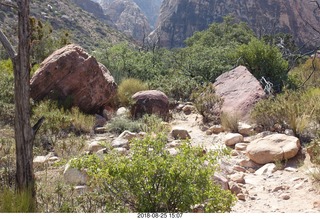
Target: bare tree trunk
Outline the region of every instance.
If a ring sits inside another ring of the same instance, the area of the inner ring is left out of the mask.
[[[7,51],[13,63],[14,69],[14,79],[15,83],[14,87],[15,99],[15,132],[16,154],[16,180],[17,192],[25,194],[29,199],[29,208],[25,210],[30,212],[35,211],[36,204],[35,193],[35,180],[33,170],[33,145],[34,133],[30,123],[30,54],[30,36],[31,34],[29,20],[29,10],[30,0],[17,0],[18,20],[18,39],[19,41],[17,54],[9,41],[5,36],[1,30],[0,33],[0,39]]]
[[[14,88],[15,92],[15,130],[16,152],[16,178],[18,191],[31,192],[31,201],[34,202],[29,204],[31,208],[35,208],[35,181],[33,170],[33,131],[30,122],[30,49],[30,39],[29,8],[30,0],[17,0],[18,12],[18,34],[19,38],[18,53],[17,59],[15,60],[14,69],[15,84]]]

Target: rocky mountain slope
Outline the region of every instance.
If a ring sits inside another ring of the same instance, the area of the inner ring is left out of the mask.
[[[82,2],[75,0],[62,0],[58,1],[50,0],[47,1],[33,0],[30,6],[31,15],[42,21],[44,23],[48,23],[53,27],[54,31],[68,31],[71,41],[78,44],[89,51],[93,50],[97,47],[101,46],[105,43],[115,43],[125,41],[134,42],[129,37],[107,24],[107,22],[101,20],[105,19],[103,15],[100,12],[100,20],[92,14],[85,11],[73,2]],[[10,37],[14,45],[16,41],[15,35],[17,37],[16,30],[16,11],[7,7],[0,6],[0,14],[1,28],[3,28],[6,35]],[[99,10],[99,5],[95,3],[95,7]]]
[[[151,32],[151,28],[149,23],[146,17],[141,10],[137,4],[131,0],[117,0],[110,2],[105,2],[102,5],[105,14],[110,18],[111,22],[115,25],[117,29],[129,36],[133,37],[136,41],[142,42],[147,36]]]
[[[146,17],[152,29],[153,29],[156,23],[158,17],[161,4],[163,0],[130,0],[130,2],[134,2],[140,9],[141,11]],[[103,8],[108,8],[111,3],[115,2],[115,0],[95,0],[95,2],[97,2],[101,4]]]
[[[224,16],[229,15],[233,15],[239,20],[247,22],[251,26],[258,36],[283,32],[289,33],[293,35],[297,43],[301,45],[305,44],[314,44],[315,40],[319,40],[319,33],[313,30],[312,26],[317,28],[320,17],[319,9],[314,1],[288,0],[164,0],[160,10],[160,14],[156,28],[150,35],[150,39],[158,40],[161,46],[170,47],[179,47],[184,45],[184,40],[192,35],[196,31],[200,31],[205,29],[213,22],[221,22]]]
[[[108,18],[104,13],[102,8],[100,4],[96,2],[89,0],[72,0],[72,2],[73,2],[81,8],[86,11],[93,14],[96,17],[104,21],[108,20]]]

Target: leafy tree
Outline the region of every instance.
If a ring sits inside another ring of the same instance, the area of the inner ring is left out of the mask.
[[[121,82],[123,78],[134,78],[139,79],[144,81],[151,80],[155,77],[159,75],[165,75],[169,72],[172,65],[172,52],[166,49],[162,49],[146,50],[134,48],[128,45],[128,43],[122,43],[110,46],[106,44],[106,48],[95,51],[95,54],[98,60],[102,63],[108,68],[115,79],[117,83]]]
[[[68,31],[55,32],[50,24],[51,23],[44,23],[37,19],[33,17],[30,20],[31,29],[32,33],[31,38],[31,53],[30,51],[32,65],[33,64],[38,64],[40,63],[53,52],[58,49],[70,43],[70,35]]]
[[[213,81],[220,75],[224,72],[228,70],[232,67],[232,63],[230,60],[229,54],[231,53],[231,49],[224,47],[215,47],[213,48],[200,45],[194,45],[194,46],[183,49],[180,52],[184,58],[181,60],[181,64],[180,68],[183,73],[191,78],[200,77],[202,81]]]
[[[239,57],[240,62],[238,63],[245,65],[254,76],[259,80],[264,77],[273,84],[278,91],[280,90],[283,84],[287,79],[288,67],[288,63],[282,56],[282,54],[279,49],[275,46],[266,44],[264,41],[253,38],[248,44],[244,44],[239,47],[236,52],[236,57]]]
[[[198,85],[198,80],[197,82],[196,78],[192,78],[180,73],[170,73],[172,74],[162,75],[156,76],[155,78],[147,82],[150,88],[150,89],[154,89],[159,90],[163,92],[170,98],[176,100],[181,100],[186,101],[190,100],[190,96],[191,94]]]
[[[187,47],[191,47],[196,44],[208,47],[213,47],[228,46],[230,45],[235,46],[248,43],[254,35],[254,32],[250,29],[246,23],[242,22],[236,22],[232,16],[225,16],[222,23],[212,23],[209,28],[203,31],[199,32],[195,32],[193,36],[185,40]]]
[[[236,23],[232,17],[225,17],[223,23],[214,23],[206,30],[199,32],[197,32],[191,37],[186,40],[186,48],[181,49],[182,58],[180,64],[185,73],[192,77],[201,76],[204,81],[214,81],[217,76],[231,68],[235,62],[232,55],[239,45],[246,44],[254,37],[253,31],[244,23]]]

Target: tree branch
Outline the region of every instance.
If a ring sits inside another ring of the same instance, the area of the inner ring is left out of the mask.
[[[16,58],[17,54],[10,42],[1,29],[0,30],[0,40],[5,49],[8,53],[9,57],[13,60]]]
[[[317,5],[318,9],[320,9],[320,5],[318,1],[312,1],[310,2],[315,2]]]
[[[33,132],[34,138],[36,134],[40,127],[43,123],[45,119],[45,118],[43,115],[38,121],[32,128],[33,130]]]
[[[18,7],[10,1],[1,1],[0,4],[1,5],[16,9],[18,9]]]

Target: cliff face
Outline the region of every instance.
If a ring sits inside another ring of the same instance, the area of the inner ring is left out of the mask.
[[[141,10],[142,12],[146,17],[152,29],[153,29],[156,23],[158,17],[161,4],[163,0],[130,0],[133,2],[137,4]],[[107,8],[108,8],[110,4],[114,2],[116,0],[96,0],[96,2],[100,3],[101,6],[106,9]]]
[[[107,18],[104,14],[104,13],[101,6],[97,3],[91,0],[70,0],[73,2],[77,5],[82,9],[92,14],[99,19],[106,20]]]
[[[148,20],[152,29],[154,29],[155,25],[159,15],[160,9],[161,4],[163,0],[133,0],[140,8],[143,13],[144,13]]]
[[[226,15],[232,15],[237,19],[246,22],[255,31],[258,36],[283,32],[289,33],[293,36],[297,43],[301,45],[305,43],[310,44],[315,41],[315,37],[319,39],[320,35],[316,33],[309,24],[317,28],[320,20],[320,9],[318,9],[316,3],[311,1],[301,0],[164,0],[160,9],[160,13],[156,28],[149,36],[152,41],[169,48],[176,47],[180,47],[184,45],[184,40],[192,35],[196,31],[200,31],[206,29],[212,22],[221,22]]]
[[[131,0],[116,0],[107,4],[104,8],[104,12],[115,25],[119,31],[120,31],[140,42],[142,42],[148,35],[151,31],[150,25],[146,17],[142,12],[138,5]]]

